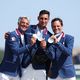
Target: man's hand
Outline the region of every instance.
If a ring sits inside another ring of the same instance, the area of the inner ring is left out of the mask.
[[[54,43],[60,42],[59,41],[54,34],[53,36],[52,34],[51,39],[55,40],[54,41]]]
[[[32,37],[31,40],[31,45],[34,45],[36,42],[36,38]]]
[[[7,32],[4,34],[4,38],[7,39],[9,36],[9,32]]]
[[[43,41],[40,41],[40,45],[44,50],[46,48],[47,44],[45,40],[41,40]]]
[[[65,33],[61,33],[61,34],[57,39],[56,35],[52,35],[51,38],[52,39],[54,40],[54,44],[55,43],[59,42],[64,34]]]

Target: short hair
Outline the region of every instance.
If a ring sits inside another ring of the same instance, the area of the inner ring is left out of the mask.
[[[27,19],[28,21],[28,18],[26,17],[19,17],[18,19],[18,23],[23,19]]]
[[[50,16],[50,12],[46,10],[42,10],[39,12],[39,16],[43,15],[44,14],[48,14],[48,16]]]
[[[63,22],[61,18],[54,18],[53,20],[52,18],[51,24],[51,26],[53,22],[58,21],[62,24],[60,25],[63,26]]]

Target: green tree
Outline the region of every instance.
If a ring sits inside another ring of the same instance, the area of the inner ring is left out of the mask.
[[[0,49],[0,64],[2,60],[4,55],[3,50]]]

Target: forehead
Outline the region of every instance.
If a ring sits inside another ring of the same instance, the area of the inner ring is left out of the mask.
[[[38,17],[40,18],[49,18],[49,15],[47,14],[43,14]]]
[[[60,24],[61,26],[61,22],[58,20],[55,21],[51,23],[54,25],[56,25]]]
[[[29,21],[27,17],[19,17],[18,20],[18,22],[25,21]]]
[[[22,18],[22,20],[21,18],[19,22],[24,22],[29,23],[29,20],[25,18]]]
[[[26,18],[21,18],[20,21],[28,21],[28,19]]]

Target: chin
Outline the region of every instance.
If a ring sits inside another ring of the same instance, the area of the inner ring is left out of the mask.
[[[28,29],[24,29],[26,30],[21,30],[24,32]]]

